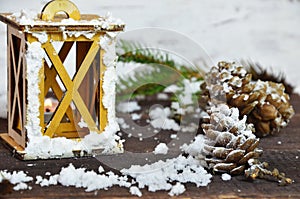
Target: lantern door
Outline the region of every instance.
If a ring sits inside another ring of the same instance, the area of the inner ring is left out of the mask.
[[[25,39],[24,35],[12,27],[8,25],[7,28],[8,54],[7,52],[8,74],[8,131],[8,135],[12,137],[15,141],[25,148],[26,138],[26,132],[25,128],[26,116],[25,112],[26,108],[26,78],[24,77],[26,66],[25,56]]]
[[[73,37],[66,39],[66,38],[54,41],[52,38],[41,46],[45,52],[45,58],[43,70],[44,78],[40,83],[43,88],[40,97],[41,106],[40,110],[41,120],[42,134],[51,137],[56,137],[79,138],[83,137],[91,131],[100,133],[107,124],[103,122],[103,118],[106,118],[106,111],[103,107],[101,98],[102,94],[102,75],[105,69],[104,65],[100,62],[101,52],[99,41],[99,34],[92,40],[81,36],[77,38]],[[47,109],[44,102],[49,97],[58,102],[57,105],[51,113],[47,113]],[[71,64],[71,66],[66,63],[67,58]],[[60,38],[53,35],[49,36],[53,38]],[[53,44],[58,43],[59,48]],[[34,40],[29,36],[29,41]],[[70,73],[70,68],[73,73]]]

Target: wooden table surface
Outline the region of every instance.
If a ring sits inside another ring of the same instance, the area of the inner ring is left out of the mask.
[[[185,193],[179,196],[179,198],[300,198],[300,178],[299,165],[300,161],[298,157],[300,156],[300,96],[296,95],[292,95],[291,100],[296,113],[291,122],[285,129],[271,137],[265,138],[261,140],[260,147],[264,149],[264,153],[261,160],[269,162],[271,168],[275,167],[284,172],[296,182],[287,186],[278,186],[276,182],[272,182],[264,180],[257,180],[253,182],[245,180],[244,176],[237,176],[226,182],[221,180],[220,175],[216,175],[212,178],[212,182],[206,187],[197,188],[194,184],[187,184]],[[10,171],[17,170],[27,171],[29,175],[34,177],[38,175],[44,176],[47,171],[53,174],[59,173],[60,169],[67,166],[71,163],[76,167],[83,167],[96,171],[101,163],[97,158],[86,158],[72,159],[50,160],[22,161],[12,156],[12,153],[2,144],[0,144],[0,170],[6,169]],[[72,187],[64,187],[60,185],[40,188],[42,187],[33,183],[27,183],[32,186],[32,190],[14,191],[10,194],[0,195],[0,198],[40,198],[44,197],[53,198],[113,198],[127,197],[130,198],[134,197],[129,192],[127,188],[113,187],[107,190],[103,190],[92,192],[85,192],[84,189],[79,189]],[[167,192],[163,191],[152,193],[142,189],[143,197],[148,198],[169,198]],[[0,128],[1,132],[5,132],[6,128],[6,120],[1,119],[0,122]],[[143,143],[134,145],[133,147],[147,146],[147,144]],[[105,169],[109,169],[107,166],[103,165]]]

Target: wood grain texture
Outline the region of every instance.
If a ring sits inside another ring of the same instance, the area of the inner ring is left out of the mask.
[[[300,174],[299,170],[300,140],[300,96],[296,95],[292,95],[291,100],[296,112],[289,125],[273,136],[261,139],[261,147],[265,150],[261,160],[269,162],[271,168],[275,167],[284,172],[295,181],[293,184],[284,187],[278,186],[276,182],[263,180],[248,181],[242,176],[233,177],[231,181],[226,182],[222,181],[220,175],[216,175],[212,178],[212,182],[206,187],[197,187],[192,184],[187,184],[185,193],[178,198],[300,198]],[[83,167],[97,171],[100,164],[107,170],[113,170],[101,162],[101,157],[93,158],[66,159],[54,160],[21,161],[12,156],[10,151],[5,148],[4,145],[0,145],[0,170],[7,169],[10,171],[17,170],[22,170],[27,171],[30,176],[40,175],[45,177],[45,172],[58,173],[62,167],[66,167],[70,162],[76,167]],[[77,189],[73,187],[53,186],[40,188],[42,187],[33,183],[28,183],[33,189],[0,196],[2,198],[59,198],[137,198],[130,195],[129,191],[125,188],[115,187],[110,188],[106,191],[102,190],[94,192],[85,192],[84,189]],[[144,150],[151,150],[155,147],[157,143],[150,139],[145,139],[141,142],[135,139],[126,141],[125,146],[126,150],[136,151],[140,148]],[[142,188],[143,198],[168,198],[167,192],[161,191],[153,193]],[[149,99],[138,102],[143,108],[151,106],[151,103],[159,103],[159,100]],[[171,132],[162,132],[157,137],[161,140],[167,141]],[[6,120],[0,118],[0,128],[1,132],[5,132],[7,127]],[[117,158],[123,158],[119,154]],[[166,105],[166,101],[161,103]],[[115,156],[110,158],[116,158]]]

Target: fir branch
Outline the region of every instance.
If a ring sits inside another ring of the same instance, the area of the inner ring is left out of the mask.
[[[184,79],[176,72],[174,70],[167,67],[160,67],[156,65],[151,65],[150,63],[149,67],[153,67],[151,71],[142,71],[134,74],[134,77],[127,77],[124,79],[120,78],[118,84],[122,85],[123,88],[117,87],[118,99],[119,100],[129,99],[139,95],[153,95],[162,92],[165,88],[165,87],[175,83],[176,84]]]
[[[134,62],[146,64],[152,63],[150,64],[160,64],[169,66],[175,68],[176,66],[174,60],[170,59],[168,54],[165,54],[160,51],[155,50],[153,49],[142,46],[142,44],[123,40],[121,40],[117,45],[118,51],[117,49],[117,54],[119,58],[119,61],[124,62]]]
[[[123,62],[133,62],[145,64],[156,64],[168,66],[176,70],[186,78],[190,78],[189,79],[193,77],[199,79],[203,79],[202,75],[201,77],[202,72],[200,73],[198,68],[196,69],[191,68],[187,66],[176,63],[171,57],[169,53],[163,52],[159,50],[146,47],[139,43],[122,40],[120,40],[117,45],[117,54],[119,58],[118,61]]]
[[[145,47],[143,44],[124,40],[120,40],[116,46],[118,58],[118,61],[127,63],[132,62],[144,64],[155,70],[140,72],[134,75],[134,77],[129,77],[125,79],[120,79],[119,82],[126,89],[117,88],[118,98],[122,99],[130,97],[134,97],[137,95],[153,95],[163,91],[165,89],[165,85],[169,85],[175,82],[178,84],[178,80],[179,76],[183,76],[179,78],[186,78],[188,79],[195,78],[198,80],[203,80],[202,74],[199,70],[179,64],[173,59],[171,55],[164,51],[159,50]],[[141,85],[138,89],[137,85]],[[160,67],[162,66],[168,66],[166,67]]]

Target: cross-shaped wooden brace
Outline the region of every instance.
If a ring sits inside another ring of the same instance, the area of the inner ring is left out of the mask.
[[[69,75],[64,66],[62,61],[56,52],[50,41],[42,45],[52,63],[55,69],[66,89],[65,93],[62,98],[53,116],[51,121],[45,130],[44,135],[51,137],[53,137],[57,128],[59,127],[62,118],[69,108],[72,101],[74,102],[83,119],[87,125],[90,131],[101,133],[97,126],[95,122],[78,91],[78,90],[96,55],[99,50],[99,46],[98,41],[94,40],[91,46],[85,57],[72,81]]]
[[[54,66],[53,68],[53,63],[51,67],[48,66],[47,62],[44,62],[45,67],[44,65],[45,80],[44,91],[45,91],[44,96],[45,97],[47,93],[47,91],[51,88],[57,99],[62,99],[62,98],[64,94],[60,87],[60,86],[56,80],[57,74],[57,73]],[[69,133],[63,135],[66,137],[70,137],[71,138],[78,137],[78,133],[76,131],[76,125],[73,116],[73,112],[70,106],[67,109],[66,114],[69,120],[69,122],[65,123],[60,123],[60,128],[63,129]],[[62,47],[59,52],[58,55],[61,61],[64,62],[72,47],[74,43],[75,42],[64,42]],[[60,132],[58,128],[55,133],[59,136],[60,136]],[[43,129],[44,129],[47,124],[43,124]]]

